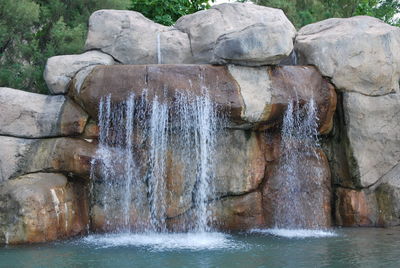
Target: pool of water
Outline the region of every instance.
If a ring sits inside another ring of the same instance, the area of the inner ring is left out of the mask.
[[[379,229],[375,228],[347,228],[328,231],[291,230],[267,229],[235,234],[213,233],[187,234],[121,234],[93,235],[66,241],[42,244],[0,247],[0,267],[119,267],[249,267],[400,267],[400,228]]]

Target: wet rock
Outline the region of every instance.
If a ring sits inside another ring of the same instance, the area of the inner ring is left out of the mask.
[[[211,226],[219,230],[231,231],[246,230],[263,227],[265,225],[262,206],[262,195],[258,192],[254,192],[241,196],[230,196],[217,201],[211,204],[212,218]]]
[[[181,17],[176,23],[174,27],[188,34],[190,38],[192,52],[195,63],[216,63],[220,64],[231,63],[254,66],[271,64],[275,64],[290,54],[293,48],[293,41],[296,31],[294,27],[281,10],[252,4],[232,3],[213,6],[212,8]]]
[[[336,94],[333,86],[320,76],[319,72],[314,67],[308,66],[289,66],[273,67],[253,68],[236,66],[230,65],[228,70],[240,87],[240,93],[244,103],[241,114],[242,119],[253,124],[263,124],[267,127],[282,119],[285,110],[288,103],[294,101],[303,104],[313,99],[318,107],[317,111],[318,115],[319,130],[321,134],[326,134],[331,130],[333,122],[332,120],[336,107]]]
[[[64,175],[53,173],[36,173],[22,176],[12,180],[0,183],[0,243],[13,244],[54,241],[58,239],[71,237],[83,233],[87,230],[88,218],[88,207],[87,192],[85,186],[77,182],[69,182]]]
[[[336,188],[335,206],[336,210],[335,212],[336,224],[340,226],[374,226],[377,221],[376,214],[376,201],[374,199],[372,194],[366,191],[361,191],[343,188]]]
[[[0,135],[5,135],[19,137],[35,138],[61,136],[76,135],[82,133],[88,117],[86,113],[77,105],[63,96],[49,96],[27,92],[9,88],[0,88]]]
[[[194,95],[202,95],[205,87],[209,89],[210,97],[225,110],[236,120],[241,120],[240,113],[242,105],[242,101],[238,93],[238,88],[225,68],[207,65],[116,65],[112,66],[107,66],[97,67],[88,75],[79,92],[74,92],[74,99],[89,112],[92,118],[98,118],[98,104],[101,98],[111,94],[111,99],[112,103],[119,103],[126,100],[130,94],[134,94],[138,100],[145,92],[148,102],[152,100],[154,96],[158,96],[159,100],[172,102],[176,97],[178,92],[184,92],[188,91]]]
[[[303,145],[297,145],[302,147],[300,150],[301,156],[295,160],[299,162],[285,163],[282,157],[280,137],[267,136],[267,159],[265,181],[262,191],[263,197],[263,206],[265,217],[266,225],[270,227],[293,228],[326,228],[332,226],[331,213],[331,176],[328,162],[326,157],[322,150],[308,148]]]
[[[89,178],[91,165],[90,162],[94,155],[96,150],[96,145],[83,140],[68,138],[38,139],[25,139],[0,136],[0,148],[2,148],[2,152],[0,155],[0,182],[14,178],[27,173],[40,172],[64,172],[84,178]]]
[[[88,139],[97,139],[99,136],[99,132],[100,130],[98,125],[96,121],[92,120],[89,120],[85,127],[85,129],[81,136],[81,138]]]
[[[242,130],[225,130],[217,136],[215,155],[215,169],[215,175],[208,198],[211,200],[225,196],[234,195],[241,195],[256,190],[261,183],[264,177],[265,164],[263,142],[261,134]],[[195,165],[184,168],[187,164],[186,160],[179,157],[180,153],[170,154],[167,159],[167,216],[172,218],[184,213],[194,205],[192,202],[196,184],[195,169]]]
[[[258,192],[253,192],[239,196],[228,196],[210,203],[208,208],[211,213],[210,220],[208,224],[213,229],[226,231],[230,231],[251,230],[249,229],[264,227],[265,225],[262,206],[262,195]],[[167,221],[168,229],[172,231],[187,231],[195,225],[196,219],[196,214],[192,210],[173,218],[169,218]]]
[[[98,49],[108,54],[112,55],[115,59],[124,64],[152,64],[160,62],[165,64],[176,63],[192,63],[191,49],[188,35],[176,29],[158,24],[146,18],[142,14],[133,11],[111,10],[100,10],[93,13],[89,19],[89,29],[85,47],[87,50],[94,49]],[[160,48],[160,53],[157,52]]]
[[[90,113],[93,118],[97,118],[99,100],[111,93],[111,102],[116,103],[124,101],[132,92],[138,99],[148,87],[153,89],[146,91],[149,101],[157,94],[161,100],[172,102],[176,96],[177,92],[189,92],[194,95],[204,94],[204,88],[207,88],[210,99],[218,105],[220,109],[226,113],[234,126],[242,128],[266,128],[280,121],[288,102],[294,100],[304,103],[313,98],[318,106],[318,115],[321,134],[331,131],[332,119],[336,104],[336,94],[333,87],[311,66],[253,67],[196,65],[121,65],[119,66],[104,66],[96,67],[87,77],[79,90],[73,92],[75,100]]]
[[[75,75],[78,71],[86,67],[94,65],[111,65],[115,63],[112,57],[108,55],[98,51],[89,51],[82,54],[76,55],[71,55],[55,56],[48,59],[45,68],[44,74],[44,78],[49,89],[52,94],[64,94],[67,92],[68,86],[71,80]]]
[[[368,188],[357,190],[338,187],[336,190],[335,208],[336,224],[340,226],[394,226],[400,224],[400,165],[397,165],[386,175],[378,182],[374,185]]]
[[[387,94],[399,90],[400,68],[400,29],[384,23],[378,19],[366,16],[359,16],[350,18],[336,18],[330,19],[304,26],[298,33],[295,43],[295,48],[301,55],[303,63],[315,65],[321,72],[325,76],[331,77],[332,81],[339,90],[350,92],[357,92],[362,94],[371,96]]]
[[[151,230],[151,226],[149,212],[148,208],[149,207],[145,206],[138,208],[132,205],[128,213],[129,217],[129,225],[124,220],[124,215],[122,212],[120,207],[115,207],[115,209],[106,211],[103,204],[97,200],[96,204],[93,205],[90,210],[91,211],[90,218],[91,230],[98,232],[105,232],[126,231],[130,230],[134,232],[141,232]]]
[[[377,226],[393,226],[400,225],[400,175],[399,170],[400,172],[400,168],[398,165],[397,170],[397,176],[396,181],[392,180],[387,183],[382,183],[375,189],[375,193],[379,215],[378,222]]]

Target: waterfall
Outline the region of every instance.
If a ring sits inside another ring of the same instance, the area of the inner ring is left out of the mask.
[[[128,230],[131,222],[130,212],[131,208],[131,198],[134,193],[132,191],[138,187],[137,182],[136,165],[133,152],[134,148],[133,141],[135,109],[135,100],[133,95],[129,96],[125,102],[117,105],[111,103],[111,95],[102,98],[99,105],[99,126],[100,130],[99,141],[99,145],[95,159],[92,163],[91,175],[92,179],[100,182],[99,187],[92,189],[99,197],[104,210],[106,226],[118,226],[118,230]]]
[[[192,229],[196,231],[210,231],[208,224],[211,215],[208,207],[208,199],[211,199],[211,195],[214,191],[214,166],[216,163],[212,160],[215,153],[216,140],[219,130],[218,128],[223,125],[222,120],[222,116],[218,114],[218,109],[210,100],[207,90],[203,87],[201,96],[191,96],[178,92],[176,97],[177,103],[177,110],[180,120],[178,129],[181,137],[179,147],[186,160],[185,167],[195,167],[195,190],[193,196],[193,206],[195,222]]]
[[[311,98],[306,105],[300,107],[298,99],[289,103],[284,116],[281,133],[281,145],[280,143],[281,156],[276,176],[279,181],[278,193],[276,197],[276,202],[277,206],[274,213],[274,220],[276,228],[287,228],[291,229],[304,228],[319,228],[318,216],[325,214],[321,211],[323,202],[319,192],[320,185],[316,185],[308,186],[312,183],[320,184],[319,178],[320,168],[314,163],[319,161],[319,157],[317,150],[319,146],[318,139],[317,108],[314,99]],[[315,193],[309,193],[308,190],[315,191]]]
[[[157,35],[157,64],[161,64],[162,63],[161,46],[161,42],[160,38],[161,40],[160,32],[158,32]]]
[[[150,169],[148,181],[148,193],[150,200],[151,223],[154,230],[162,231],[166,230],[165,220],[166,216],[166,202],[165,198],[166,190],[166,182],[165,178],[166,172],[166,163],[168,140],[168,107],[166,103],[159,102],[157,95],[152,103],[149,133],[150,145],[149,143],[150,158],[148,164]]]
[[[108,95],[102,98],[99,105],[99,124],[100,130],[99,145],[95,159],[92,164],[93,196],[93,206],[98,210],[103,211],[105,230],[119,232],[139,231],[162,232],[167,232],[168,205],[168,192],[167,179],[176,180],[176,174],[171,174],[171,161],[179,162],[182,166],[181,174],[184,178],[185,190],[180,198],[189,200],[191,204],[186,208],[187,213],[191,210],[192,222],[182,228],[191,231],[210,231],[209,223],[211,215],[208,203],[213,192],[215,143],[221,119],[216,106],[209,98],[208,89],[203,87],[200,95],[177,90],[175,95],[171,97],[165,93],[149,97],[145,89],[141,96],[130,95],[123,103],[111,103],[112,96]]]

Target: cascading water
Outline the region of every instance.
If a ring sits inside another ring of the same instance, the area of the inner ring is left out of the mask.
[[[99,146],[97,157],[92,166],[92,177],[94,182],[93,195],[105,218],[105,226],[108,231],[124,232],[132,231],[167,232],[168,195],[167,182],[169,159],[178,159],[182,164],[182,173],[189,185],[184,197],[188,198],[192,204],[186,209],[192,211],[193,221],[181,229],[199,232],[209,231],[210,211],[207,204],[213,190],[214,163],[213,159],[216,136],[218,132],[218,126],[221,125],[216,105],[211,102],[206,88],[202,88],[200,96],[177,90],[175,97],[168,97],[164,94],[148,97],[146,89],[140,97],[130,95],[125,102],[113,105],[110,95],[101,99],[99,107],[99,123],[100,129]]]
[[[317,108],[314,100],[310,99],[306,105],[300,107],[298,99],[289,103],[284,117],[281,133],[281,145],[280,143],[281,156],[276,177],[280,179],[279,188],[279,192],[276,197],[276,202],[278,205],[274,214],[274,220],[276,228],[286,228],[290,229],[307,228],[320,228],[318,219],[319,215],[323,215],[322,208],[322,197],[318,191],[322,185],[313,185],[311,188],[306,185],[312,183],[318,184],[322,183],[317,178],[321,177],[320,170],[312,161],[319,161],[319,157],[317,150],[319,146],[318,139]],[[310,194],[306,189],[314,189],[315,191],[311,199]],[[311,218],[310,212],[313,216]]]
[[[131,223],[130,213],[132,203],[131,201],[133,193],[137,198],[140,193],[133,190],[140,189],[136,164],[133,151],[134,151],[133,139],[135,119],[135,100],[133,95],[129,96],[125,102],[116,105],[111,103],[111,94],[100,100],[99,109],[99,124],[100,128],[99,143],[99,148],[96,155],[96,159],[92,163],[92,172],[91,177],[99,183],[96,188],[92,190],[103,206],[106,230],[115,226],[119,231],[128,230]]]
[[[177,113],[180,120],[178,129],[180,134],[180,139],[178,147],[185,161],[185,167],[195,167],[194,181],[193,204],[194,217],[196,220],[191,229],[197,231],[211,231],[208,222],[210,219],[210,212],[207,206],[207,201],[210,199],[213,192],[214,165],[217,164],[212,160],[215,153],[216,137],[222,125],[222,116],[218,114],[217,108],[210,100],[208,96],[207,89],[203,88],[202,96],[189,96],[179,91],[176,96],[177,104]]]

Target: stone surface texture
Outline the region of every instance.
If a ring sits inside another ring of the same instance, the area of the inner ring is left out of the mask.
[[[293,42],[296,32],[294,27],[281,10],[258,6],[251,4],[233,3],[214,6],[208,10],[202,11],[180,18],[173,27],[168,27],[158,24],[146,18],[142,14],[132,11],[100,10],[93,13],[89,20],[89,31],[86,43],[86,50],[97,49],[111,55],[118,61],[124,64],[150,64],[159,63],[168,64],[215,63],[220,64],[231,63],[254,66],[278,63],[282,59],[288,56],[293,49]]]
[[[0,147],[2,151],[0,155],[0,182],[15,178],[24,174],[36,172],[62,172],[69,173],[82,178],[88,178],[90,174],[90,162],[95,153],[97,146],[94,144],[80,139],[66,138],[38,139],[28,139],[0,136]]]
[[[343,101],[345,122],[347,129],[347,133],[354,159],[357,162],[350,166],[353,178],[357,178],[355,185],[363,187],[368,187],[378,182],[394,168],[400,165],[400,94],[390,94],[378,97],[372,97],[363,95],[356,93],[343,93]]]
[[[96,65],[111,65],[115,63],[112,57],[106,54],[99,51],[89,51],[82,54],[76,55],[69,55],[55,56],[48,59],[45,68],[44,74],[44,78],[49,89],[52,94],[63,94],[67,93],[68,86],[71,80],[77,72],[86,67]]]
[[[137,98],[142,96],[144,89],[151,88],[147,95],[148,100],[157,95],[162,95],[165,100],[171,102],[179,91],[188,91],[194,95],[203,94],[203,87],[208,88],[209,95],[212,101],[218,104],[221,109],[227,113],[232,125],[246,129],[259,129],[266,128],[281,120],[287,104],[293,100],[303,103],[313,98],[318,106],[318,115],[321,134],[329,132],[332,126],[332,120],[336,105],[336,94],[332,85],[320,75],[316,69],[310,66],[249,67],[237,66],[185,65],[116,65],[112,66],[98,66],[91,71],[79,89],[75,88],[72,92],[74,100],[87,110],[93,119],[98,117],[98,104],[101,98],[111,93],[111,99],[114,104],[125,100],[133,92]]]
[[[98,122],[100,99],[109,96],[113,107],[117,107],[133,93],[136,101],[146,98],[168,103],[171,122],[177,112],[173,105],[181,92],[194,96],[205,94],[205,87],[211,100],[226,117],[223,134],[218,136],[215,158],[216,166],[213,192],[206,198],[211,216],[209,226],[218,230],[237,231],[276,226],[277,211],[284,206],[288,170],[282,170],[282,147],[281,143],[282,119],[290,102],[303,106],[313,98],[317,106],[318,130],[325,153],[318,149],[306,152],[297,164],[304,218],[314,221],[304,226],[310,228],[326,228],[334,224],[342,226],[400,226],[400,29],[366,16],[343,19],[330,19],[305,26],[297,32],[281,10],[247,3],[213,5],[210,9],[182,17],[171,27],[160,25],[133,11],[99,10],[90,15],[85,54],[50,57],[46,64],[44,78],[53,97],[0,87],[0,243],[14,244],[53,241],[84,233],[88,230],[112,231],[125,226],[122,208],[105,215],[104,200],[95,195],[108,185],[97,176],[102,173],[91,165],[98,148],[100,128]],[[167,229],[173,231],[184,231],[194,225],[193,192],[198,185],[194,166],[184,169],[188,154],[174,152],[174,148],[167,148],[165,188]],[[138,197],[143,199],[142,207],[129,206],[129,220],[134,230],[143,231],[150,225],[147,181],[143,180],[134,185],[138,195],[130,198],[133,205]],[[136,147],[132,147],[138,159],[137,173],[144,179],[147,173],[148,145],[143,140],[146,129],[135,129],[131,137]],[[115,148],[109,155],[121,157],[125,151]],[[287,141],[297,149],[302,143],[293,139]],[[94,185],[89,205],[89,184]],[[296,54],[301,65],[284,65],[296,61]],[[120,168],[112,174],[122,178]],[[126,113],[117,120],[127,118]]]
[[[10,88],[3,88],[0,88],[0,135],[4,135],[18,137],[35,138],[61,136],[70,136],[77,135],[83,132],[88,116],[79,106],[64,96],[50,96],[27,92]]]
[[[348,92],[357,92],[361,94],[372,96],[381,95],[391,93],[399,90],[400,68],[400,28],[391,26],[383,22],[378,19],[366,16],[358,16],[356,17],[341,19],[336,18],[330,19],[304,26],[299,31],[295,43],[295,50],[299,52],[302,63],[315,65],[321,72],[325,76],[331,77],[334,85],[340,90]]]
[[[336,116],[336,125],[327,147],[333,175],[333,182],[341,187],[336,192],[336,219],[338,224],[346,226],[383,226],[396,224],[399,213],[398,203],[399,177],[394,171],[399,169],[400,157],[400,94],[399,90],[400,70],[400,29],[384,23],[378,19],[366,16],[360,16],[346,19],[330,19],[305,26],[299,32],[295,42],[295,50],[299,53],[300,62],[315,65],[323,75],[329,77],[339,92],[338,112]]]
[[[300,226],[311,229],[329,228],[332,224],[331,211],[332,192],[331,187],[331,175],[328,161],[322,150],[318,149],[311,149],[303,148],[303,154],[296,159],[300,162],[296,163],[285,164],[282,160],[281,144],[280,137],[268,132],[266,140],[266,171],[264,183],[262,186],[264,216],[266,225],[272,228],[277,227],[281,228],[288,224],[293,226],[288,227]],[[289,183],[295,184],[294,189]],[[296,206],[296,212],[291,208]],[[297,177],[291,180],[291,176]],[[291,216],[295,220],[289,219]],[[295,192],[291,192],[293,188]]]
[[[87,193],[85,188],[81,183],[73,182],[69,182],[65,176],[61,174],[51,173],[35,173],[22,176],[10,181],[5,182],[0,184],[0,243],[13,244],[54,241],[58,239],[66,238],[86,232],[87,225],[89,221]]]
[[[233,63],[241,65],[260,66],[258,65],[276,64],[282,59],[289,56],[293,48],[293,42],[296,32],[294,27],[281,10],[277,9],[259,6],[252,4],[231,3],[213,6],[211,9],[184,16],[178,20],[174,26],[178,29],[188,34],[190,38],[193,57],[196,63]],[[206,16],[207,20],[203,20]]]
[[[189,36],[185,33],[171,27],[167,27],[156,23],[148,19],[138,12],[117,10],[99,10],[92,14],[89,20],[89,30],[87,39],[85,45],[86,49],[98,49],[113,56],[116,60],[124,64],[151,64],[158,63],[160,58],[161,63],[193,63],[191,54]]]

